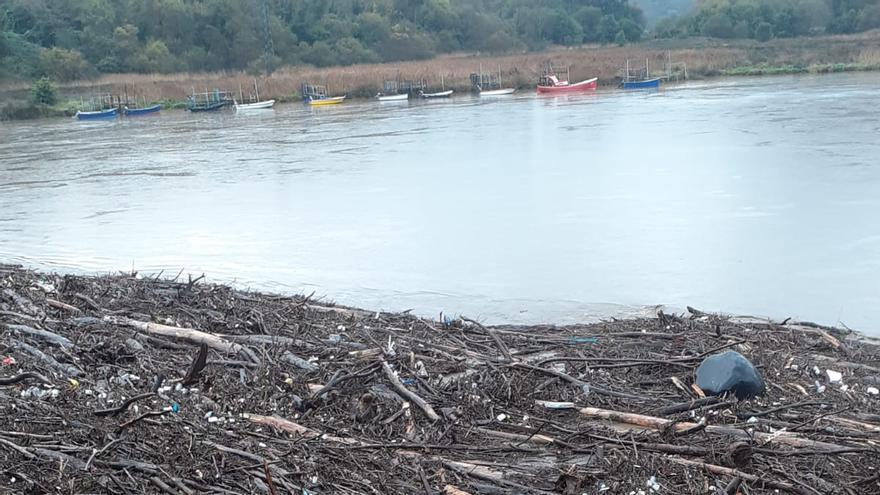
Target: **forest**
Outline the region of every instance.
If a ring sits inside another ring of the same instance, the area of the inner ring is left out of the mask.
[[[880,27],[880,0],[695,0],[605,0],[63,0],[0,0],[0,80],[32,80],[44,76],[59,82],[93,77],[103,73],[160,73],[240,70],[257,73],[284,66],[307,64],[319,67],[430,58],[438,54],[464,51],[494,54],[540,50],[548,46],[593,43],[623,44],[649,38],[679,38],[702,37],[757,40],[858,32]]]
[[[641,10],[623,0],[66,0],[0,0],[0,78],[28,78],[47,76],[58,81],[86,78],[101,73],[135,72],[140,73],[233,70],[261,71],[285,65],[306,64],[323,66],[430,58],[437,54],[464,50],[497,53],[540,49],[549,45],[577,45],[594,42],[624,43],[641,39],[646,25]]]
[[[658,23],[653,34],[658,37],[673,37],[684,38],[698,36],[727,39],[753,38],[763,42],[773,38],[783,38],[829,34],[847,34],[880,28],[880,1],[876,0],[700,0],[693,11],[683,16],[668,18]]]

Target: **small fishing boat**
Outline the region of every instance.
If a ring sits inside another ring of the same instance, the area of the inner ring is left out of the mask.
[[[595,90],[597,87],[597,78],[593,78],[575,83],[570,83],[565,80],[559,80],[554,74],[546,77],[548,84],[544,85],[540,84],[537,87],[537,93],[542,94],[553,94],[577,92]]]
[[[346,98],[348,96],[342,96],[332,97],[328,97],[306,100],[310,106],[319,106],[334,105],[342,103]]]
[[[384,95],[381,93],[377,93],[376,99],[381,102],[401,101],[408,100],[409,96],[407,93],[388,95]]]
[[[625,89],[654,89],[659,88],[660,84],[661,78],[650,78],[652,79],[636,80],[624,80],[622,83],[622,87]]]
[[[453,94],[454,90],[447,90],[445,91],[430,93],[419,92],[420,97],[424,99],[441,98],[448,98]]]
[[[303,97],[303,102],[311,106],[323,106],[340,104],[346,99],[346,95],[333,97],[328,97],[326,87],[319,85],[315,85],[307,83],[302,83],[301,88],[301,93]]]
[[[123,111],[124,116],[138,116],[159,113],[161,109],[161,105],[158,104],[147,107],[139,108],[129,108],[128,106],[124,106]]]
[[[246,101],[243,93],[243,89],[240,83],[240,96],[239,100],[233,99],[233,104],[236,112],[258,110],[264,110],[273,108],[275,101],[274,99],[268,100],[261,100],[256,78],[254,80],[254,92],[249,95],[248,99]]]
[[[502,88],[504,89],[486,90],[480,90],[478,94],[482,97],[502,96],[511,95],[517,90],[514,88]]]
[[[190,96],[187,96],[187,110],[194,112],[205,112],[216,111],[226,106],[235,104],[232,95],[228,92],[215,89],[212,91],[207,91],[203,93],[197,93],[193,92]]]
[[[118,112],[117,108],[110,108],[110,109],[95,111],[78,111],[75,115],[76,118],[80,120],[91,120],[104,119],[115,118]]]
[[[621,81],[621,87],[624,89],[658,89],[662,78],[658,77],[652,78],[650,75],[648,58],[646,60],[644,71],[640,70],[634,75],[630,73],[630,69],[629,60],[626,61],[625,72]]]
[[[241,104],[236,101],[234,104],[236,111],[248,111],[255,110],[272,109],[275,103],[275,99],[271,99],[273,100],[261,101],[253,103],[247,103]]]

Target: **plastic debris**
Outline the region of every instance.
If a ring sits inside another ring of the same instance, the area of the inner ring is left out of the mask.
[[[657,492],[661,490],[661,485],[656,481],[656,477],[655,476],[651,476],[646,482],[646,486],[653,492]]]
[[[750,361],[736,351],[728,351],[723,353],[714,355],[707,358],[701,363],[696,372],[696,383],[707,395],[720,395],[731,391],[740,399],[751,398],[764,393],[765,385],[758,371]]]
[[[830,383],[836,383],[841,381],[843,376],[842,373],[829,369],[827,369],[826,372],[827,375]]]
[[[866,392],[871,395],[880,395],[880,389],[879,389],[875,387],[867,387]]]
[[[8,366],[16,364],[16,360],[12,357],[11,356],[9,357],[4,357],[2,361],[3,366]]]

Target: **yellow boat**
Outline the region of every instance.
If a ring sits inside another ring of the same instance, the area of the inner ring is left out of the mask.
[[[314,106],[319,106],[340,104],[345,100],[347,96],[340,96],[338,97],[330,97],[318,99],[313,99],[309,101],[309,105]]]

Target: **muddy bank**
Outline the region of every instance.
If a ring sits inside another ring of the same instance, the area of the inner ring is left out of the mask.
[[[333,306],[309,298],[247,293],[193,279],[170,280],[124,275],[105,277],[59,276],[0,265],[0,471],[5,477],[0,493],[333,493],[468,494],[580,493],[826,493],[859,494],[880,491],[879,417],[880,348],[845,331],[798,324],[735,320],[699,313],[577,326],[486,327],[465,318],[444,317],[442,321]],[[768,385],[765,396],[742,402],[730,397],[701,397],[692,374],[704,357],[729,349],[736,349],[757,365]]]

